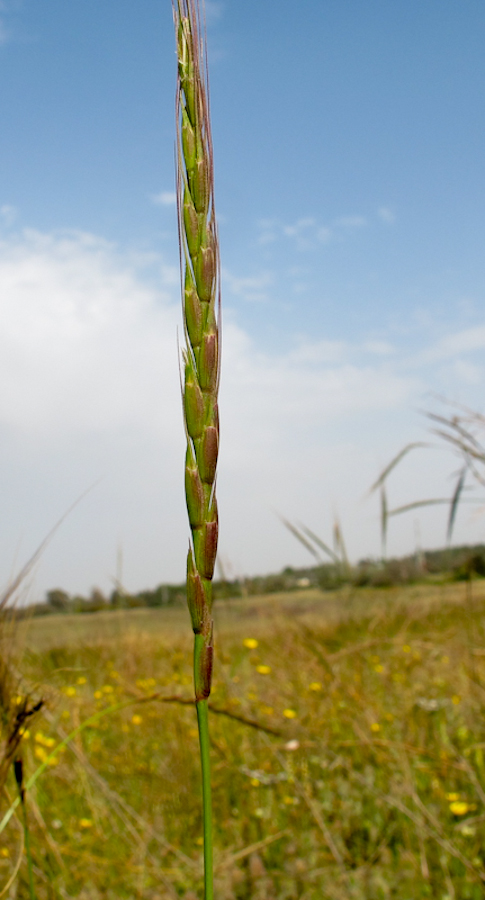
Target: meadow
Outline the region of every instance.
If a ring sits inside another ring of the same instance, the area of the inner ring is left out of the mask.
[[[215,606],[215,677],[210,702],[214,801],[215,895],[222,900],[284,900],[400,898],[481,898],[485,896],[485,633],[485,579],[468,584],[426,584],[390,589],[344,588],[332,593],[313,590],[217,602]],[[97,719],[54,756],[27,795],[36,896],[40,898],[139,898],[149,900],[193,899],[202,896],[200,775],[191,663],[192,638],[186,609],[180,608],[121,610],[84,615],[54,615],[18,623],[19,665],[33,695],[46,697],[46,707],[26,730],[22,744],[26,779],[44,762],[67,733],[94,714],[119,703],[126,705]],[[13,816],[0,838],[0,889],[7,898],[28,898],[29,892],[20,818]],[[0,819],[17,792],[12,774],[0,809]]]

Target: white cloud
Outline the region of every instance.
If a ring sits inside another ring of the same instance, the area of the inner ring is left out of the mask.
[[[120,539],[125,541],[128,583],[134,586],[159,579],[173,550],[161,551],[164,530],[179,527],[181,540],[184,536],[183,501],[176,456],[183,454],[176,336],[181,308],[173,284],[173,268],[159,260],[160,290],[147,286],[129,260],[107,242],[88,234],[70,233],[44,234],[28,231],[0,244],[0,471],[3,475],[3,514],[0,521],[0,540],[8,573],[20,534],[24,535],[23,555],[28,555],[76,496],[101,478],[101,483],[67,521],[45,555],[41,584],[65,583],[66,588],[87,590],[96,581],[105,588],[115,564],[115,546]],[[171,524],[163,517],[162,508],[175,510]]]
[[[151,195],[151,200],[154,204],[158,205],[169,206],[176,206],[176,193],[173,191],[163,191],[158,194]]]
[[[21,7],[22,3],[17,0],[3,0],[0,4],[0,46],[10,43],[15,37],[14,31],[11,26],[11,24],[7,24],[9,18],[9,14],[18,12]]]
[[[262,219],[257,222],[257,227],[259,232],[258,239],[258,243],[262,246],[273,243],[277,240],[279,224],[275,219]]]
[[[317,229],[316,236],[318,241],[322,243],[326,243],[330,240],[332,236],[332,232],[330,228],[326,227],[321,227]]]
[[[208,22],[213,21],[218,21],[222,16],[224,12],[225,4],[216,0],[205,0],[205,9],[206,17]]]
[[[453,365],[453,376],[459,381],[471,385],[478,385],[483,384],[484,378],[484,371],[483,366],[479,366],[465,360],[457,359]]]
[[[336,233],[344,231],[348,233],[356,229],[360,229],[368,225],[368,221],[366,217],[357,214],[337,217],[330,225],[319,222],[317,218],[311,216],[301,217],[292,223],[284,223],[276,219],[263,219],[258,221],[257,225],[259,233],[257,242],[262,246],[273,244],[277,241],[287,239],[293,241],[298,251],[308,251],[316,249],[319,245],[328,243]]]
[[[378,208],[378,215],[382,221],[388,224],[394,224],[396,220],[396,216],[391,209],[387,207],[382,206]]]
[[[300,339],[299,346],[290,352],[288,358],[293,363],[308,363],[317,364],[342,362],[348,359],[351,348],[349,344],[345,342],[324,340],[312,343],[304,339]]]
[[[0,17],[0,47],[10,42],[12,35],[10,30],[7,26],[4,20]]]
[[[7,204],[3,204],[0,208],[0,215],[2,219],[5,226],[10,227],[14,222],[17,217],[17,211],[15,207],[11,205]]]
[[[272,273],[267,271],[254,276],[237,276],[228,270],[223,268],[222,273],[222,278],[224,290],[228,289],[232,294],[248,302],[266,302],[268,298],[268,288],[270,288],[274,280]]]
[[[0,545],[6,580],[22,534],[21,556],[25,559],[75,497],[95,481],[100,483],[66,521],[44,555],[35,590],[57,585],[86,592],[94,583],[109,590],[116,563],[117,546],[121,542],[125,561],[124,581],[131,590],[183,577],[188,532],[183,495],[184,446],[176,338],[181,319],[175,267],[158,260],[159,290],[146,281],[146,265],[157,261],[119,250],[97,236],[70,232],[47,234],[27,231],[0,242],[0,488],[1,492]],[[465,331],[439,341],[426,358],[394,349],[383,340],[358,343],[297,336],[291,348],[278,354],[265,353],[228,317],[224,324],[221,393],[221,454],[218,487],[221,516],[221,552],[239,572],[260,572],[309,561],[304,551],[283,533],[272,509],[304,521],[324,536],[334,505],[341,512],[352,557],[378,552],[378,510],[358,503],[380,469],[404,443],[416,437],[416,407],[420,405],[432,371],[439,390],[441,355],[433,368],[433,354],[460,339],[460,361],[468,362],[465,348],[479,346]],[[413,499],[435,489],[439,496],[449,465],[430,462],[423,470],[419,458],[409,462],[412,478],[407,497]],[[239,279],[225,272],[230,290],[255,297],[271,283],[271,273]],[[396,552],[413,545],[413,528],[395,523]],[[423,525],[423,543],[438,543],[439,510],[428,532]],[[463,377],[473,380],[477,372],[461,364]]]
[[[303,251],[314,249],[318,243],[327,242],[331,235],[330,229],[320,226],[314,217],[308,216],[299,218],[294,222],[289,224],[283,223],[276,219],[261,219],[257,224],[259,232],[258,243],[262,246],[272,244],[279,240],[286,239],[293,241],[298,250]]]
[[[341,216],[335,220],[335,224],[342,227],[350,229],[357,228],[361,228],[367,225],[367,220],[364,216],[358,215],[349,215],[345,216]]]
[[[306,217],[298,220],[294,225],[288,226],[283,226],[283,232],[286,236],[293,237],[298,237],[305,232],[310,228],[314,229],[316,224],[316,220],[312,217]]]
[[[416,376],[393,371],[385,362],[375,366],[354,364],[348,360],[351,348],[343,342],[322,341],[317,343],[299,341],[299,347],[280,356],[271,356],[257,352],[247,336],[232,325],[225,331],[224,342],[226,355],[230,355],[240,393],[244,389],[247,398],[242,397],[234,407],[245,429],[248,422],[241,414],[241,406],[246,406],[252,422],[258,414],[264,430],[271,429],[271,443],[278,443],[291,420],[292,427],[314,427],[313,417],[318,410],[318,428],[330,420],[345,418],[349,413],[390,408],[408,398],[421,386]],[[226,375],[229,386],[234,380],[234,373]]]
[[[134,273],[118,259],[114,247],[88,234],[68,233],[48,236],[27,230],[19,241],[0,241],[0,282],[2,289],[0,336],[0,423],[50,435],[57,429],[79,431],[104,430],[120,425],[145,423],[155,392],[140,384],[140,378],[147,378],[150,368],[160,377],[160,363],[157,359],[160,338],[170,321],[173,341],[177,316],[167,304],[167,295],[158,295],[138,281]],[[167,276],[172,283],[171,269]]]
[[[485,325],[481,325],[469,328],[454,332],[441,338],[434,346],[424,351],[422,357],[423,361],[429,362],[453,358],[463,353],[469,353],[485,349]]]
[[[387,341],[379,340],[372,340],[364,342],[363,349],[367,352],[379,356],[387,356],[391,355],[396,351],[392,344]]]

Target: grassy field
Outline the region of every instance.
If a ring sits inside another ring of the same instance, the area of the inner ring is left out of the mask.
[[[221,900],[341,899],[485,898],[485,581],[476,580],[471,597],[466,584],[372,591],[362,589],[323,594],[312,590],[221,603],[215,606],[216,660],[211,719],[215,823],[215,896]],[[86,727],[43,773],[27,796],[38,898],[137,898],[151,900],[202,898],[201,825],[197,739],[191,672],[192,639],[186,610],[179,608],[36,618],[18,627],[24,679],[47,698],[47,707],[23,741],[26,776],[33,773],[64,735],[93,714],[120,700],[129,704]],[[14,873],[21,844],[21,824],[14,816],[0,838],[0,891]],[[25,861],[4,897],[28,897]],[[8,785],[9,798],[16,796],[13,778]],[[0,819],[10,802],[3,796]]]

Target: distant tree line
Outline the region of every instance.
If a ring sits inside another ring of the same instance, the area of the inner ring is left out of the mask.
[[[485,544],[419,552],[402,558],[381,559],[363,559],[353,566],[343,562],[300,568],[286,567],[281,573],[230,580],[222,579],[214,581],[214,599],[220,600],[314,588],[325,590],[334,590],[346,584],[356,587],[388,588],[394,586],[434,580],[462,580],[472,577],[485,577]],[[170,607],[185,602],[185,583],[177,584],[162,584],[153,589],[146,589],[137,593],[131,593],[118,587],[108,596],[95,587],[89,596],[71,595],[59,588],[50,590],[46,593],[45,602],[29,608],[31,613],[43,615],[51,613],[85,613],[121,609]]]

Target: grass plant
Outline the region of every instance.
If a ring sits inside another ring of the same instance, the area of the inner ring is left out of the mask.
[[[218,516],[215,489],[219,439],[218,396],[220,365],[219,340],[219,255],[214,203],[213,160],[209,110],[205,36],[198,0],[176,0],[174,11],[178,64],[176,104],[177,138],[177,195],[185,338],[183,404],[187,445],[185,465],[185,487],[191,538],[187,561],[187,598],[194,634],[194,680],[202,774],[204,838],[205,899],[213,897],[210,757],[207,702],[211,689],[213,653],[212,586],[218,539]]]

